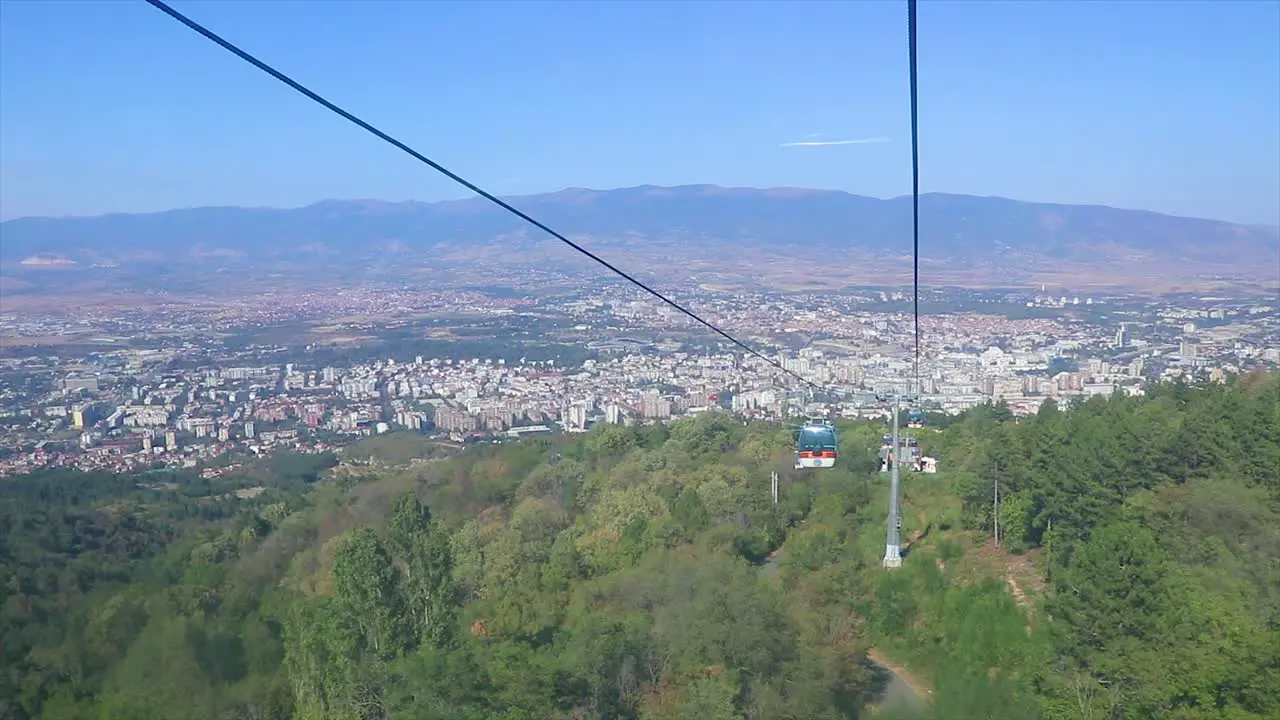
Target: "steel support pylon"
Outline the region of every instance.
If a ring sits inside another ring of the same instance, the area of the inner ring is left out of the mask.
[[[900,394],[894,393],[892,451],[890,502],[889,506],[885,556],[882,565],[886,568],[896,568],[901,566],[902,562],[900,551],[900,531],[901,517],[899,500],[900,488],[900,476],[899,472],[901,447],[900,443],[899,426]]]

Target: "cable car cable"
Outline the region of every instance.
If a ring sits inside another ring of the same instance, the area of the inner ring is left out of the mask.
[[[914,326],[914,365],[915,393],[920,394],[920,326],[919,303],[919,166],[917,100],[917,0],[908,0],[909,80],[910,90],[912,162],[913,185],[912,190],[913,220],[913,304]]]
[[[813,388],[825,389],[759,352],[721,329],[556,231],[398,140],[333,103],[176,10],[161,0],[144,0],[149,4],[211,41],[329,110],[406,153],[452,180],[550,235],[630,282],[756,357]]]

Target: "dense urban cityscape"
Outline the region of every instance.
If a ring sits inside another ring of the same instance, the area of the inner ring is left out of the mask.
[[[910,294],[888,289],[826,294],[726,294],[688,290],[684,296],[704,317],[754,345],[788,372],[717,339],[666,305],[624,287],[608,285],[585,292],[538,297],[510,291],[371,289],[249,299],[197,312],[164,299],[147,308],[84,307],[62,314],[0,314],[0,335],[6,338],[0,363],[1,474],[54,466],[130,471],[162,466],[197,467],[231,452],[259,454],[283,446],[309,453],[334,449],[356,438],[399,430],[422,432],[453,443],[493,440],[535,432],[579,432],[595,424],[662,421],[718,408],[748,417],[777,419],[803,413],[849,418],[886,416],[883,394],[911,390],[914,376]],[[934,292],[922,300],[931,311],[921,317],[920,408],[952,414],[986,402],[1003,402],[1016,414],[1034,413],[1047,397],[1062,401],[1115,392],[1140,394],[1151,381],[1180,378],[1201,383],[1280,364],[1280,317],[1266,302],[1207,297],[1175,299],[955,290]],[[814,395],[796,375],[824,388]]]

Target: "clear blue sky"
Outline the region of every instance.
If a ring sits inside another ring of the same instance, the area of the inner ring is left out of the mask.
[[[624,2],[224,1],[174,1],[175,7],[499,195],[660,183],[826,187],[886,198],[910,192],[905,2]],[[924,2],[919,6],[922,189],[1056,202],[1095,203],[1230,220],[1280,224],[1280,3],[1273,0],[1190,2]],[[0,0],[0,216],[87,214],[209,205],[300,206],[325,198],[436,199],[466,197],[465,191],[322,109],[140,1],[71,2]],[[888,142],[822,147],[779,147],[784,142],[888,137]]]

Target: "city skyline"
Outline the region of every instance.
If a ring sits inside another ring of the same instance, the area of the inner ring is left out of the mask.
[[[250,295],[223,304],[171,297],[130,310],[108,307],[0,316],[0,334],[14,341],[0,348],[0,431],[0,475],[59,465],[124,471],[143,469],[153,462],[190,467],[230,453],[292,447],[313,453],[334,450],[362,437],[401,430],[452,443],[519,437],[531,432],[580,432],[594,423],[664,422],[718,407],[746,418],[778,421],[819,410],[845,420],[882,418],[886,408],[872,396],[891,391],[912,374],[910,292],[872,289],[838,293],[719,293],[684,289],[702,313],[738,337],[748,338],[765,359],[747,355],[701,332],[690,320],[619,285],[594,285],[586,289],[541,296],[460,289],[435,291],[371,287],[296,296]],[[1126,294],[1087,295],[1058,289],[1033,293],[953,290],[928,294],[941,307],[922,315],[921,400],[929,410],[951,414],[1001,400],[1017,415],[1034,414],[1046,399],[1069,400],[1119,392],[1141,396],[1153,382],[1177,378],[1209,382],[1280,366],[1275,306],[1263,300],[1162,299]],[[819,394],[797,407],[793,390],[815,383]]]

